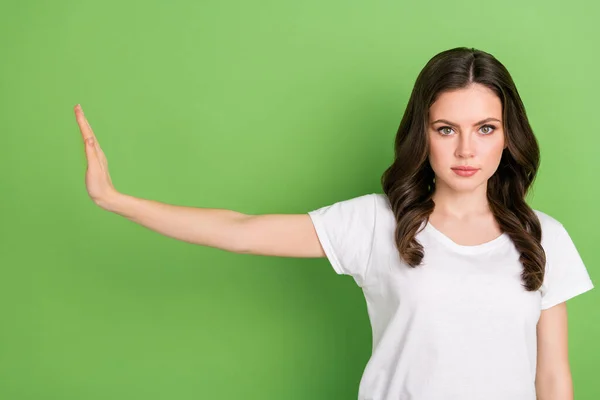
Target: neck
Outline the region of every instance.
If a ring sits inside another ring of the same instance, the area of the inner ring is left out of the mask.
[[[436,188],[432,198],[435,204],[435,213],[458,219],[468,219],[471,217],[484,215],[490,213],[489,203],[487,197],[487,182],[477,187],[471,191],[457,191],[444,184],[440,181],[436,179]]]

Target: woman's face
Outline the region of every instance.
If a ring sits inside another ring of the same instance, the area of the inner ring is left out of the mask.
[[[486,182],[495,172],[499,164],[505,144],[502,116],[502,106],[501,101],[492,90],[480,84],[474,84],[467,88],[455,90],[442,93],[430,108],[428,130],[430,146],[429,151],[429,161],[436,177],[436,187],[444,185],[455,191],[463,192],[472,191]],[[475,171],[467,172],[461,172],[457,167],[471,167]]]

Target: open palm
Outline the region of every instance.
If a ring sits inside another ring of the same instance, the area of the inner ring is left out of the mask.
[[[85,178],[85,182],[88,194],[96,204],[102,206],[117,194],[109,174],[108,165],[106,158],[86,118],[79,103],[74,109],[76,117],[84,142],[87,164],[87,168]]]

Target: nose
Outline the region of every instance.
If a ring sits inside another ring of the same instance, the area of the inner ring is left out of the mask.
[[[470,158],[474,156],[474,149],[472,141],[472,135],[466,134],[459,134],[458,142],[456,150],[455,155],[460,158]]]

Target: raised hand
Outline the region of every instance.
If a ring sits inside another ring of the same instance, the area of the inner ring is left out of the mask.
[[[109,173],[107,160],[86,118],[80,105],[79,104],[74,107],[76,119],[80,129],[84,143],[87,162],[87,168],[85,178],[85,182],[88,194],[95,203],[103,208],[109,204],[111,200],[119,194],[115,189],[112,183]]]

